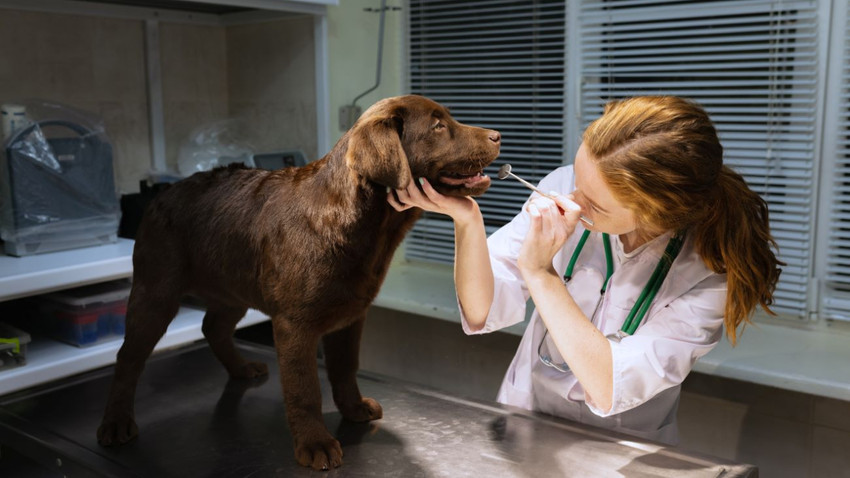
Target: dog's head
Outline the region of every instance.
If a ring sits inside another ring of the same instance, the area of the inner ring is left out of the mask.
[[[445,107],[425,97],[412,95],[382,99],[365,111],[350,131],[346,159],[348,166],[367,180],[396,189],[405,188],[414,178],[425,177],[436,190],[445,195],[458,196],[481,195],[490,186],[490,178],[482,172],[500,153],[500,132],[461,124],[453,119]]]

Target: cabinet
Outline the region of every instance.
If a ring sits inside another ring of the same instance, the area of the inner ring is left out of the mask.
[[[247,118],[259,152],[298,148],[314,159],[329,150],[326,5],[335,5],[337,0],[101,0],[96,2],[59,0],[0,0],[0,25],[6,37],[21,39],[20,45],[0,44],[0,64],[17,66],[0,69],[0,102],[40,96],[100,113],[116,149],[117,184],[122,193],[132,192],[147,172],[173,169],[180,141],[195,124],[214,117],[241,115]],[[18,258],[0,255],[0,302],[88,284],[132,276],[132,240],[121,239],[115,244]],[[81,348],[35,336],[27,349],[27,365],[0,372],[0,395],[113,363],[123,340],[115,340]],[[202,310],[182,308],[155,350],[173,347],[201,339]],[[269,319],[261,312],[250,310],[238,326],[242,327]],[[292,116],[289,124],[280,122]]]

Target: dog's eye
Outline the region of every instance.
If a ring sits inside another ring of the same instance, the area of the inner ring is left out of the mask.
[[[441,122],[437,122],[432,128],[437,131],[443,130],[447,127],[446,126],[445,124]]]

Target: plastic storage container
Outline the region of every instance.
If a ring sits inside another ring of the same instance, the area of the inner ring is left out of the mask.
[[[91,345],[105,339],[111,339],[124,334],[124,324],[131,283],[127,279],[90,285],[41,296],[39,302],[40,322],[46,333],[60,340],[79,346]]]
[[[0,236],[4,241],[4,249],[7,254],[18,256],[107,244],[116,242],[121,210],[114,183],[113,148],[104,128],[102,119],[93,114],[55,103],[30,100],[21,103],[32,122],[16,131],[0,148]]]
[[[32,339],[29,334],[9,325],[4,323],[0,323],[0,370],[4,370],[10,368],[25,365],[27,345]]]

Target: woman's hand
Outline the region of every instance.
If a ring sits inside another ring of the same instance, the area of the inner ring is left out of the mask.
[[[445,196],[436,191],[425,178],[420,178],[422,190],[418,188],[415,182],[411,181],[407,188],[395,190],[395,195],[392,190],[388,191],[387,200],[392,207],[398,211],[403,211],[413,207],[418,207],[424,210],[448,215],[457,222],[469,219],[475,215],[478,211],[477,203],[471,197],[461,197]]]
[[[412,180],[407,188],[388,192],[387,200],[394,209],[401,211],[416,207],[429,211],[448,215],[453,219],[455,228],[455,252],[454,277],[458,300],[470,330],[477,331],[484,327],[494,297],[494,279],[490,263],[486,232],[482,216],[476,202],[471,197],[453,197],[440,195],[424,178],[421,179],[422,191]]]
[[[534,197],[525,208],[531,216],[531,220],[528,232],[523,242],[517,262],[519,269],[527,281],[531,275],[542,273],[555,273],[552,263],[554,256],[563,246],[567,239],[572,234],[579,219],[580,209],[572,200],[557,193],[551,192],[556,201],[546,197]]]

